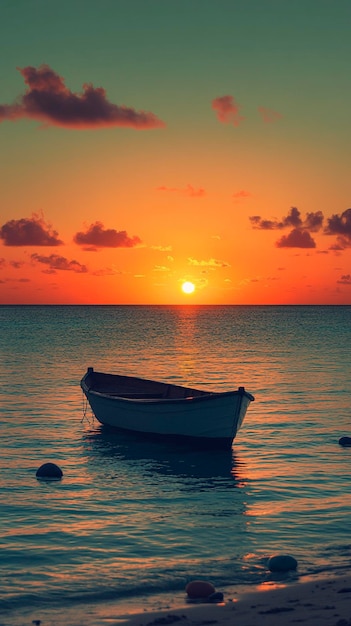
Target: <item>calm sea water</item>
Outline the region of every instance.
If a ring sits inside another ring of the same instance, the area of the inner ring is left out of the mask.
[[[288,306],[266,307],[2,306],[0,310],[0,475],[1,527],[0,596],[1,624],[14,624],[23,611],[55,610],[111,601],[137,603],[141,597],[165,593],[181,597],[187,582],[197,577],[212,581],[219,590],[240,585],[257,585],[272,578],[265,565],[271,553],[291,553],[300,563],[295,578],[331,572],[344,572],[351,564],[350,520],[351,516],[350,479],[351,449],[338,445],[339,437],[351,434],[351,307]],[[105,431],[85,409],[79,382],[88,365],[98,370],[135,375],[225,391],[242,385],[255,396],[231,452],[197,451],[188,446],[172,446]],[[65,473],[62,482],[38,482],[35,476],[37,468],[46,461],[56,462]]]

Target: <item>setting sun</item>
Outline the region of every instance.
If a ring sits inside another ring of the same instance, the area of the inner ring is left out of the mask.
[[[189,294],[193,293],[195,289],[195,285],[191,282],[189,281],[187,281],[183,283],[181,288],[184,293]]]

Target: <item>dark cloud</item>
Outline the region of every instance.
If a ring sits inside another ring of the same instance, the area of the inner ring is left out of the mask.
[[[283,219],[283,227],[288,227],[293,226],[291,227],[297,228],[302,226],[302,221],[300,215],[300,211],[295,207],[291,207],[290,213],[284,218]]]
[[[291,247],[298,248],[315,248],[316,246],[315,242],[308,231],[295,228],[288,235],[281,237],[281,239],[276,242],[276,247],[281,248]]]
[[[0,258],[0,269],[5,267],[6,266],[6,262],[5,258],[1,257],[3,258]]]
[[[235,102],[234,98],[228,94],[224,96],[218,97],[212,100],[212,108],[216,113],[217,119],[222,123],[231,123],[235,126],[239,126],[240,124],[245,118],[240,116],[239,110],[241,108],[239,104]]]
[[[306,213],[306,217],[304,222],[303,224],[304,228],[310,231],[311,232],[318,232],[321,228],[323,224],[324,217],[322,212],[321,211],[317,211],[317,212]]]
[[[316,244],[310,233],[319,231],[323,223],[323,214],[321,211],[306,213],[306,218],[302,220],[300,211],[296,207],[292,207],[287,215],[280,220],[270,220],[264,219],[259,216],[251,216],[250,219],[253,228],[264,230],[281,230],[287,228],[294,229],[286,236],[284,236],[276,242],[276,246],[280,248],[287,247],[310,248],[315,248]]]
[[[251,223],[253,228],[263,230],[273,230],[278,228],[282,228],[282,226],[278,226],[279,223],[277,221],[264,219],[257,215],[253,216],[250,216],[249,219]]]
[[[272,123],[277,121],[283,117],[280,113],[271,109],[261,106],[259,106],[258,109],[259,113],[261,116],[264,123]]]
[[[37,254],[32,254],[31,259],[35,262],[40,263],[45,265],[49,268],[45,273],[56,273],[57,270],[72,271],[76,273],[85,273],[88,271],[85,265],[80,264],[78,261],[74,260],[69,261],[67,258],[58,255],[52,254],[49,256],[45,256]]]
[[[30,218],[24,218],[17,220],[11,220],[5,223],[0,229],[0,237],[3,241],[5,246],[55,246],[62,245],[63,242],[58,238],[58,234],[56,231],[52,230],[50,225],[46,224],[42,217],[34,215]]]
[[[26,278],[22,278],[16,279],[11,278],[4,280],[0,280],[0,284],[9,284],[11,287],[11,289],[17,289],[17,288],[16,284],[21,283],[30,283],[31,281],[30,279]],[[15,285],[13,288],[12,285]]]
[[[84,84],[82,93],[75,93],[69,90],[65,85],[64,79],[55,72],[47,65],[42,65],[38,68],[28,66],[24,68],[17,68],[23,77],[27,87],[26,92],[14,103],[10,105],[0,105],[0,123],[5,120],[14,121],[23,118],[35,119],[47,125],[76,129],[82,129],[108,127],[130,127],[136,129],[147,129],[165,126],[164,122],[156,117],[152,112],[138,111],[123,105],[119,106],[108,101],[105,90],[101,87],[94,88],[92,84]]]
[[[334,213],[330,218],[327,219],[327,224],[324,231],[326,235],[337,235],[337,244],[332,248],[340,250],[351,247],[351,207],[339,215]]]
[[[351,285],[351,275],[349,274],[345,275],[342,275],[340,279],[337,282],[338,284]]]
[[[74,241],[79,245],[91,247],[87,249],[94,250],[99,247],[101,248],[105,247],[116,248],[120,247],[131,248],[141,243],[141,239],[137,236],[129,237],[126,231],[117,231],[114,229],[105,229],[102,223],[97,221],[89,227],[85,233],[79,231],[74,237]]]
[[[290,211],[287,216],[282,218],[280,221],[276,220],[270,220],[264,219],[259,216],[253,216],[249,217],[252,224],[253,228],[265,230],[280,230],[288,227],[299,228],[303,228],[307,230],[315,231],[319,230],[322,225],[323,219],[323,215],[321,211],[315,213],[311,212],[306,214],[306,219],[302,221],[300,211],[295,207],[291,207]]]
[[[342,251],[349,247],[350,247],[350,241],[347,239],[340,236],[339,236],[334,244],[333,244],[328,248],[333,251],[338,252]]]

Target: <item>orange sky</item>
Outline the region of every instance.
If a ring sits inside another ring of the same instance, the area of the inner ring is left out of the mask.
[[[38,21],[31,0],[23,5],[19,27],[17,6],[4,6],[0,27],[2,88],[0,98],[1,209],[0,214],[0,303],[172,304],[177,303],[222,304],[351,304],[350,124],[349,119],[351,89],[349,77],[351,3],[347,2],[254,0],[244,3],[230,0],[124,1],[94,3],[77,0],[45,5]],[[185,295],[180,288],[184,279],[194,282],[195,293]]]

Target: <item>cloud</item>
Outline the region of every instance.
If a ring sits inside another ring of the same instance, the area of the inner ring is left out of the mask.
[[[245,118],[240,116],[239,111],[241,107],[238,103],[236,103],[233,97],[234,96],[227,95],[218,97],[212,100],[212,108],[216,113],[217,118],[220,122],[225,124],[232,123],[236,127],[240,125],[240,124]]]
[[[317,212],[306,213],[306,217],[303,223],[303,227],[312,232],[318,232],[321,228],[323,224],[324,217],[322,212],[321,211],[317,211]]]
[[[131,248],[141,243],[141,239],[137,236],[129,237],[126,231],[117,231],[114,229],[105,229],[102,223],[97,221],[89,227],[85,233],[81,232],[77,232],[74,238],[75,243],[84,246],[91,246],[84,249],[92,251],[98,248],[116,248],[120,247]]]
[[[166,266],[164,266],[156,265],[153,269],[153,271],[158,272],[169,272],[170,270],[171,269]]]
[[[254,216],[250,216],[249,219],[254,229],[267,230],[272,230],[278,228],[282,228],[282,226],[278,226],[278,222],[274,220],[269,220],[259,217],[261,216],[256,215]]]
[[[44,273],[56,273],[57,270],[72,271],[76,273],[87,273],[87,267],[74,260],[69,261],[69,260],[62,256],[52,254],[49,256],[44,256],[37,254],[32,254],[31,259],[35,262],[47,265],[49,269]]]
[[[1,257],[3,258],[0,258],[0,269],[5,267],[6,266],[6,262],[5,258]]]
[[[308,231],[295,228],[286,236],[282,236],[281,239],[276,242],[276,247],[281,248],[291,247],[300,248],[315,248],[316,246],[315,242]]]
[[[219,268],[230,267],[230,264],[227,262],[212,258],[208,260],[197,260],[193,258],[189,257],[188,260],[189,265],[200,267],[215,268]]]
[[[107,127],[130,127],[136,129],[151,129],[165,126],[164,122],[157,118],[152,112],[138,111],[123,105],[117,105],[109,102],[106,96],[106,91],[102,87],[94,88],[92,84],[84,84],[82,93],[74,93],[65,86],[64,78],[60,76],[46,64],[37,68],[30,66],[23,68],[17,68],[23,77],[27,87],[25,94],[19,97],[17,101],[10,105],[0,105],[0,123],[5,120],[15,121],[22,118],[26,118],[38,120],[48,126],[56,126],[74,129],[87,129]]]
[[[108,268],[104,268],[91,272],[93,276],[108,276],[121,275],[124,273],[120,270],[115,269],[117,268],[111,267],[106,267]]]
[[[257,229],[268,230],[283,229],[287,227],[300,228],[315,232],[321,229],[323,222],[323,215],[321,211],[306,213],[306,218],[302,221],[300,211],[295,207],[291,207],[290,211],[287,216],[282,218],[280,221],[276,220],[270,220],[264,219],[259,216],[254,216],[248,217],[252,224],[253,228]]]
[[[261,106],[259,106],[258,109],[259,113],[261,116],[264,123],[272,123],[277,121],[283,117],[280,113],[271,109]]]
[[[306,218],[302,220],[300,211],[295,207],[291,207],[290,212],[280,220],[270,220],[264,219],[259,216],[251,216],[250,219],[253,228],[264,230],[283,230],[281,229],[292,227],[292,231],[286,236],[281,237],[275,244],[278,248],[292,247],[301,248],[315,248],[316,244],[310,233],[319,231],[322,226],[324,217],[321,211],[306,213]]]
[[[336,242],[329,247],[329,249],[336,252],[340,252],[344,250],[349,247],[349,243],[348,242],[345,238],[339,237],[338,237]]]
[[[158,187],[156,191],[161,191],[175,193],[179,193],[186,196],[195,197],[203,197],[206,193],[204,189],[202,188],[195,189],[192,185],[188,184],[186,188],[175,188],[163,186]]]
[[[31,218],[24,218],[17,220],[11,220],[5,223],[0,229],[0,238],[2,238],[5,246],[54,246],[63,245],[62,241],[58,239],[58,233],[51,228],[51,226],[45,223],[44,219],[35,214],[33,214]]]
[[[324,230],[325,234],[330,235],[337,235],[337,244],[332,248],[340,250],[351,247],[351,207],[339,215],[338,214],[334,214],[327,220],[327,224]]]
[[[339,252],[351,247],[351,207],[340,214],[334,214],[330,217],[326,219],[326,224],[323,229],[324,217],[322,211],[308,212],[303,220],[300,212],[296,207],[292,207],[288,215],[279,220],[275,219],[265,219],[258,215],[250,216],[249,219],[253,228],[263,230],[280,230],[289,227],[293,227],[293,231],[286,237],[283,237],[276,243],[277,247],[290,247],[311,248],[316,246],[315,242],[310,233],[320,232],[321,228],[324,235],[336,235],[336,240],[328,249]]]
[[[172,251],[172,246],[170,245],[162,246],[164,245],[155,245],[151,246],[151,249],[156,251],[165,252]]]
[[[349,208],[340,215],[336,214],[332,215],[327,221],[327,225],[325,231],[328,234],[337,234],[344,235],[351,238],[351,208]]]
[[[27,283],[31,282],[31,279],[27,278],[24,278],[14,279],[11,278],[6,281],[2,281],[4,282],[11,283]]]
[[[15,279],[10,278],[5,280],[0,280],[0,284],[17,283],[27,283],[31,282],[31,280],[27,278],[23,278]]]
[[[342,275],[340,279],[340,280],[337,281],[338,284],[351,285],[351,275],[349,274],[345,275]]]
[[[232,195],[233,199],[237,201],[238,200],[245,199],[252,196],[252,195],[249,191],[243,190],[239,190],[241,191],[236,192]]]

